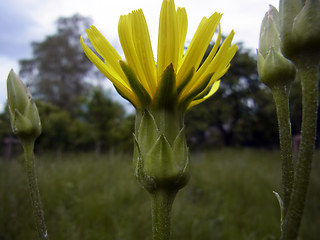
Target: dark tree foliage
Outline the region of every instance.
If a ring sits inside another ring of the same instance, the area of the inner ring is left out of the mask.
[[[90,19],[77,15],[68,18],[62,17],[57,20],[57,32],[51,36],[47,36],[44,41],[32,43],[33,55],[32,59],[25,59],[20,61],[20,65],[21,69],[20,73],[21,77],[27,81],[35,98],[43,100],[51,103],[74,114],[79,106],[79,98],[87,93],[87,85],[85,82],[85,78],[92,67],[92,63],[87,59],[79,43],[80,36],[90,24]]]
[[[121,142],[123,135],[128,137],[128,133],[123,133],[119,135],[119,132],[121,132],[121,125],[125,118],[125,111],[123,107],[120,103],[114,101],[108,97],[108,92],[104,92],[99,89],[93,89],[86,103],[86,107],[85,116],[86,120],[90,126],[92,135],[95,142],[96,151],[98,154],[103,150],[109,150],[119,142]],[[130,131],[130,129],[127,130]],[[130,134],[131,137],[131,131]]]
[[[2,139],[6,137],[11,136],[13,135],[11,131],[10,121],[9,116],[8,107],[6,106],[3,113],[0,113],[0,139]]]
[[[10,122],[9,117],[9,111],[7,105],[4,110],[4,112],[0,113],[0,154],[6,158],[6,152],[8,151],[12,152],[10,151],[12,150],[7,148],[11,148],[9,140],[12,138],[13,138],[13,134],[11,130]]]
[[[65,110],[63,110],[56,106],[50,103],[42,101],[37,101],[37,106],[41,120],[42,130],[42,135],[38,138],[37,143],[37,149],[48,149],[55,150],[59,156],[63,150],[66,150],[69,145],[71,140],[69,134],[69,127],[72,126],[72,119],[70,113]]]
[[[123,107],[120,103],[114,101],[109,97],[108,93],[98,89],[91,89],[90,93],[82,103],[82,112],[75,116],[71,115],[69,112],[50,103],[38,100],[37,104],[42,124],[42,135],[38,138],[36,146],[37,151],[50,150],[55,152],[58,159],[61,157],[61,153],[65,151],[91,151],[95,150],[97,154],[108,151],[121,151],[131,149],[132,135],[134,120],[131,116],[127,116]]]

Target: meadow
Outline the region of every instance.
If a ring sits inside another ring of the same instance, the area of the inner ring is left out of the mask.
[[[199,153],[192,153],[192,174],[188,186],[179,192],[173,207],[172,220],[172,240],[268,240],[279,239],[280,231],[280,212],[278,203],[272,191],[281,192],[281,167],[279,150],[221,149]],[[144,240],[151,239],[151,225],[149,196],[138,184],[133,175],[131,156],[123,154],[106,154],[99,157],[89,153],[74,154],[64,153],[58,162],[52,153],[37,155],[38,179],[50,240]],[[23,155],[9,161],[0,160],[0,240],[36,239],[24,168]],[[300,236],[300,240],[317,240],[320,235],[320,153],[316,152]]]

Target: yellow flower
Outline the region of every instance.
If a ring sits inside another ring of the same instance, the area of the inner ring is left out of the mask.
[[[120,17],[118,28],[120,42],[125,56],[125,62],[111,45],[94,26],[87,30],[87,34],[94,48],[104,61],[97,57],[93,52],[84,42],[81,36],[80,40],[84,51],[87,56],[106,77],[111,80],[118,92],[138,109],[142,109],[163,105],[172,105],[183,111],[206,100],[216,92],[219,87],[220,79],[227,71],[230,66],[230,62],[237,50],[237,46],[232,44],[234,33],[233,30],[220,47],[221,33],[220,21],[222,14],[216,12],[208,18],[204,17],[200,23],[188,48],[184,54],[184,49],[188,22],[185,8],[175,8],[174,0],[163,0],[160,15],[157,57],[156,63],[153,53],[148,29],[144,14],[141,9]],[[219,30],[215,44],[206,60],[201,64],[203,57],[218,26]]]

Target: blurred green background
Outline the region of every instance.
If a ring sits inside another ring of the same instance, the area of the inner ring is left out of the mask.
[[[133,151],[132,134],[134,123],[134,111],[115,96],[114,90],[105,87],[107,82],[84,55],[79,42],[79,36],[90,24],[90,20],[79,15],[58,19],[56,32],[41,42],[32,42],[33,58],[20,60],[20,77],[30,88],[36,101],[42,121],[43,132],[37,141],[35,149],[38,163],[39,182],[50,239],[138,239],[151,239],[150,206],[148,196],[134,179],[131,160]],[[258,79],[255,55],[238,43],[239,49],[227,74],[223,77],[219,91],[210,99],[190,110],[186,115],[187,137],[192,157],[192,176],[189,185],[179,193],[173,208],[172,219],[173,239],[256,239],[263,240],[280,238],[280,212],[278,203],[272,191],[281,192],[280,182],[281,170],[276,116],[271,93]],[[28,193],[21,145],[11,133],[7,108],[0,116],[0,240],[35,239],[35,233]],[[319,154],[317,151],[313,167],[305,214],[302,224],[300,239],[312,240],[320,237],[320,204]],[[291,89],[290,107],[293,136],[299,136],[301,121],[301,98],[299,79],[296,79]],[[208,48],[205,59],[214,42]]]
[[[279,239],[280,229],[280,212],[278,202],[272,191],[281,192],[280,181],[281,171],[280,155],[278,151],[238,149],[223,149],[192,154],[192,174],[189,184],[179,192],[173,207],[172,218],[172,240],[179,239],[245,240],[249,239],[266,240]],[[151,221],[149,196],[138,184],[133,175],[131,156],[122,154],[105,154],[98,157],[94,154],[69,154],[63,154],[62,160],[57,161],[55,155],[45,154],[38,157],[39,186],[44,208],[50,239],[63,240],[63,239],[104,240],[112,239],[143,240],[151,239]],[[7,240],[36,239],[36,234],[28,196],[26,179],[24,168],[23,157],[21,156],[13,161],[0,161],[0,239]],[[300,239],[311,240],[317,240],[320,234],[320,208],[319,204],[320,190],[320,155],[318,151],[313,167],[304,217],[302,223]]]

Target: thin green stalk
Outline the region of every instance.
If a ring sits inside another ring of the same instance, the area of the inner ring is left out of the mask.
[[[176,194],[176,191],[159,190],[157,191],[152,193],[151,196],[152,218],[152,224],[153,240],[169,240],[171,231],[170,228],[170,220],[171,216],[170,215],[172,207],[173,202]]]
[[[300,62],[297,67],[301,80],[302,92],[302,102],[303,106],[302,115],[301,141],[299,151],[299,160],[295,170],[295,175],[293,189],[289,207],[287,213],[284,224],[281,239],[284,240],[295,240],[298,235],[299,228],[303,214],[304,206],[307,193],[314,150],[314,146],[316,134],[317,109],[318,107],[318,65],[313,63],[311,62]]]
[[[283,198],[283,204],[284,202],[283,210],[283,214],[282,218],[286,216],[287,209],[290,203],[290,200],[294,178],[293,152],[292,143],[291,128],[289,108],[289,95],[287,89],[284,87],[279,87],[272,90],[277,112],[278,125],[280,144],[282,164],[282,184],[284,197]]]
[[[47,240],[49,239],[47,233],[46,225],[45,224],[41,201],[38,186],[36,172],[35,164],[34,149],[34,141],[30,140],[31,141],[22,141],[23,143],[24,150],[27,175],[29,187],[30,196],[34,215],[36,222],[35,220],[39,240]]]

